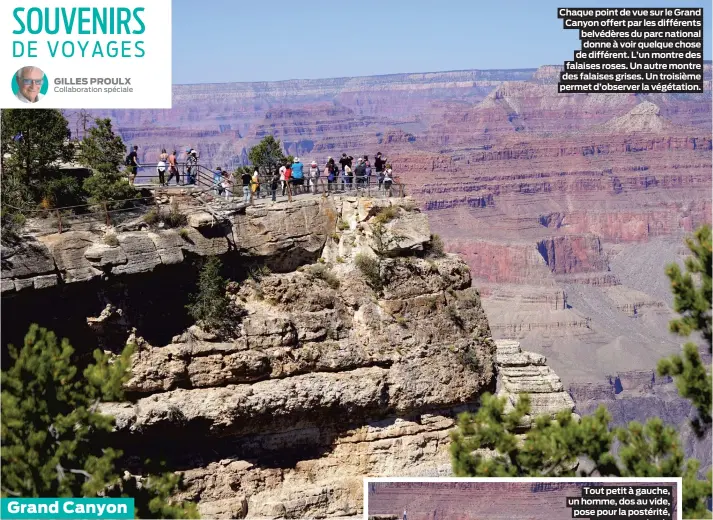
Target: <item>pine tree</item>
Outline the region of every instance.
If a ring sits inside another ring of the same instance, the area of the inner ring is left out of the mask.
[[[2,109],[2,119],[0,143],[0,151],[3,158],[3,174],[10,171],[21,176],[24,182],[36,186],[48,177],[55,177],[59,161],[69,162],[73,157],[74,149],[68,138],[69,132],[68,122],[59,110],[51,109],[28,110],[24,109]],[[6,154],[9,158],[5,159]]]
[[[85,200],[80,181],[76,176],[60,169],[61,162],[70,162],[74,155],[74,148],[68,137],[69,131],[68,123],[61,111],[52,109],[8,109],[2,111],[2,123],[0,127],[0,149],[2,184],[11,190],[1,190],[3,207],[3,225],[15,220],[12,208],[34,209],[35,204],[41,202],[45,208],[81,204]]]
[[[124,156],[125,147],[121,137],[114,134],[110,119],[95,119],[95,126],[89,129],[81,143],[79,155],[79,162],[92,169],[93,175],[84,180],[83,187],[88,194],[91,203],[101,203],[111,201],[125,201],[136,197],[137,191],[127,182],[127,178],[120,171]],[[115,203],[110,206],[116,208],[125,207],[126,203]]]
[[[712,278],[712,239],[710,226],[706,225],[696,231],[695,240],[687,239],[687,244],[693,255],[685,260],[686,272],[682,273],[678,265],[674,264],[667,267],[666,273],[670,279],[674,296],[674,310],[682,316],[672,321],[670,325],[671,331],[685,337],[695,332],[699,332],[706,343],[709,356],[713,351],[711,324]],[[707,370],[700,357],[697,345],[691,341],[684,344],[682,356],[675,355],[658,363],[658,373],[663,376],[673,376],[680,394],[691,401],[698,411],[698,416],[692,422],[693,429],[700,436],[711,427],[711,402],[712,386],[711,373]]]
[[[275,139],[271,134],[262,139],[260,143],[252,148],[248,154],[249,159],[255,169],[257,169],[260,175],[267,176],[277,173],[280,167],[285,164],[287,159],[283,152],[280,141]]]
[[[169,503],[168,498],[181,484],[181,477],[171,473],[149,476],[140,487],[135,477],[121,478],[117,467],[123,452],[111,447],[111,433],[114,419],[96,412],[99,401],[122,399],[122,385],[130,376],[128,369],[133,348],[129,345],[119,357],[112,358],[97,349],[94,353],[95,363],[88,366],[80,377],[73,358],[74,350],[65,338],[60,344],[53,333],[32,324],[21,350],[9,344],[8,349],[13,363],[10,369],[2,372],[2,446],[0,453],[2,464],[2,495],[20,497],[75,497],[122,496],[134,498],[137,518],[161,516],[167,518],[185,518],[198,516],[195,504]]]
[[[453,470],[456,476],[559,477],[575,476],[578,461],[585,459],[592,465],[590,471],[579,470],[579,476],[648,477],[683,477],[681,509],[685,518],[711,518],[707,507],[713,485],[712,475],[709,470],[706,480],[698,480],[699,461],[686,458],[682,444],[675,428],[664,424],[659,418],[649,419],[645,425],[633,421],[626,427],[611,427],[611,416],[603,405],[592,415],[575,420],[569,412],[560,412],[553,421],[548,416],[537,417],[529,430],[524,421],[530,410],[530,399],[524,394],[510,412],[505,412],[506,399],[485,394],[476,413],[464,413],[459,416],[457,427],[451,434],[451,454]],[[696,241],[686,241],[694,256],[686,261],[687,272],[683,275],[677,266],[669,266],[667,270],[675,297],[675,308],[683,317],[672,322],[670,329],[683,335],[699,330],[711,349],[711,229],[706,226],[696,231]],[[683,357],[675,356],[660,363],[659,374],[675,376],[681,395],[691,400],[698,411],[696,426],[699,432],[710,427],[711,397],[711,376],[702,363],[695,343],[685,345]],[[618,442],[618,456],[614,455],[613,444]]]
[[[107,118],[103,119],[99,118],[94,120],[95,126],[90,128],[81,142],[78,157],[83,164],[92,169],[95,173],[108,174],[116,174],[119,170],[123,162],[125,147],[121,137],[115,134],[112,128],[111,119]]]

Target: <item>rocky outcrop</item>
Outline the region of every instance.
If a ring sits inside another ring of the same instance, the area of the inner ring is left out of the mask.
[[[307,261],[316,259],[327,237],[328,231],[334,228],[334,203],[329,199],[310,199],[302,198],[289,205],[249,207],[242,213],[230,215],[222,224],[216,223],[211,215],[192,206],[180,206],[189,218],[189,224],[181,229],[152,229],[140,218],[134,222],[124,224],[117,229],[102,225],[92,231],[68,231],[36,237],[29,235],[16,244],[2,244],[2,287],[4,295],[29,289],[40,289],[61,284],[65,285],[122,275],[134,275],[154,271],[159,267],[183,263],[186,255],[206,256],[223,255],[231,251],[267,263],[274,269],[290,270]],[[107,235],[117,237],[115,242],[106,239]]]
[[[595,236],[588,235],[582,236],[569,235],[560,237],[552,237],[541,240],[537,243],[537,249],[553,274],[567,274],[607,270],[606,258],[603,254],[599,238]]]
[[[184,446],[172,462],[184,469],[188,488],[182,496],[198,500],[201,513],[217,518],[253,516],[290,517],[354,515],[362,510],[362,478],[366,475],[450,475],[448,436],[458,412],[473,408],[481,392],[494,389],[494,343],[467,266],[455,255],[428,252],[431,238],[429,223],[410,200],[379,201],[343,198],[329,202],[331,228],[318,261],[284,273],[261,273],[231,289],[233,305],[242,311],[232,336],[221,338],[192,327],[165,346],[153,346],[135,334],[128,340],[137,345],[130,381],[125,385],[132,401],[104,404],[101,410],[116,417],[116,434],[134,457],[172,442]],[[265,237],[275,222],[265,223]],[[362,267],[365,261],[374,268],[370,272]]]
[[[496,340],[496,362],[499,379],[499,385],[498,396],[507,398],[505,411],[513,409],[522,394],[527,394],[530,400],[531,414],[523,419],[523,427],[529,427],[534,416],[543,415],[548,415],[553,418],[561,411],[574,412],[574,402],[570,396],[565,390],[559,377],[545,364],[546,360],[544,356],[530,352],[522,352],[519,342],[510,340]]]

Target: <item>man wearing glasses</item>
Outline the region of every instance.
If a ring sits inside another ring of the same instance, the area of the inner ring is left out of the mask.
[[[15,77],[19,90],[16,96],[18,100],[24,103],[34,103],[40,100],[44,96],[40,93],[43,83],[44,73],[39,67],[23,67],[17,71]]]

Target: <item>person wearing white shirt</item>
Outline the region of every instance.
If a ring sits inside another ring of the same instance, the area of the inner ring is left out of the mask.
[[[43,72],[39,67],[22,67],[16,72],[15,79],[19,88],[16,98],[24,103],[34,103],[40,100],[44,97],[40,92],[43,85],[44,77]]]

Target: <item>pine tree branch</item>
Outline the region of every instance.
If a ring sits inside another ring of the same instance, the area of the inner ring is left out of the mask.
[[[92,475],[87,472],[83,470],[73,469],[68,470],[72,473],[77,474],[83,475],[87,481],[92,479]]]
[[[16,492],[6,489],[8,488],[2,487],[2,492],[12,496],[19,497],[21,497],[23,494],[20,492]]]

